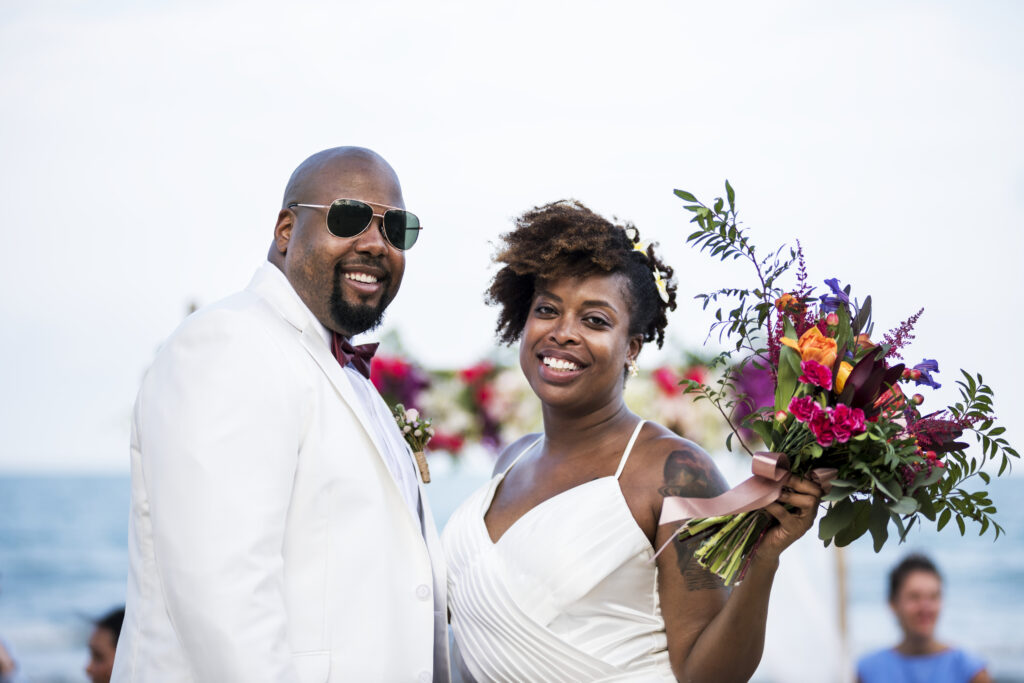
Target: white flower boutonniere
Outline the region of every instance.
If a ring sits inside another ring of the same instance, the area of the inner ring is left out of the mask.
[[[393,414],[400,430],[414,454],[423,483],[430,483],[430,476],[425,454],[425,447],[434,433],[430,419],[422,417],[417,409],[407,409],[401,404],[396,404],[393,409]]]

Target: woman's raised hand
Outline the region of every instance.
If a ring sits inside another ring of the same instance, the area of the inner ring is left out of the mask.
[[[806,533],[813,525],[823,493],[822,488],[813,481],[792,475],[783,488],[777,500],[764,508],[770,514],[778,520],[779,524],[768,529],[762,542],[756,551],[756,555],[775,560],[782,551]]]

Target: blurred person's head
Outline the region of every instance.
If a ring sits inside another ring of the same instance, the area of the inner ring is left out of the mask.
[[[889,604],[906,639],[930,640],[933,636],[941,608],[942,592],[942,578],[934,563],[923,555],[914,554],[907,557],[891,571],[889,579]]]
[[[85,670],[92,683],[109,683],[111,676],[115,651],[125,615],[125,608],[117,608],[109,612],[97,620],[93,622],[94,628],[88,643],[90,658],[89,662]]]

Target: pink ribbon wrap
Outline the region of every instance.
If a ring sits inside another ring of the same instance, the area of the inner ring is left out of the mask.
[[[664,499],[658,526],[675,522],[684,522],[654,556],[658,556],[680,532],[687,521],[696,518],[705,518],[746,512],[760,509],[775,501],[791,476],[789,459],[784,453],[758,452],[753,455],[751,467],[753,475],[735,487],[713,498],[692,498],[669,496]],[[835,468],[815,468],[809,473],[809,478],[819,484],[826,494],[831,487],[830,481],[839,473]]]

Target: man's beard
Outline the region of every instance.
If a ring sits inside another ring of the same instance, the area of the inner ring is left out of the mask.
[[[341,329],[346,331],[351,337],[373,329],[379,326],[383,319],[385,309],[390,301],[386,298],[387,291],[382,295],[379,303],[375,306],[364,304],[352,304],[344,300],[342,289],[342,279],[344,275],[339,264],[335,270],[333,285],[329,304],[332,321]],[[389,278],[381,281],[384,286],[389,282]]]

